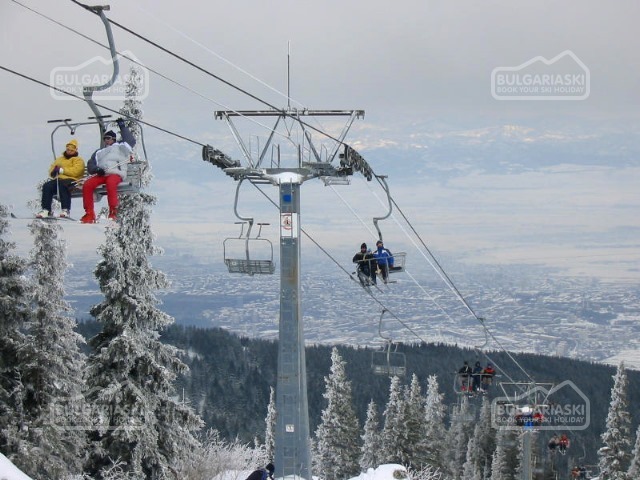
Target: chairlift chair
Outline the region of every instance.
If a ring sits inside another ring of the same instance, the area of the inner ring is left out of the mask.
[[[397,351],[397,344],[393,343],[390,337],[385,337],[382,333],[382,327],[383,317],[387,310],[383,308],[379,322],[379,335],[385,340],[386,344],[381,350],[372,352],[372,370],[374,374],[389,376],[397,376],[401,377],[406,375],[406,357],[404,353]]]
[[[224,261],[228,269],[229,273],[238,273],[251,275],[258,274],[273,274],[275,271],[275,264],[273,260],[273,246],[271,241],[265,238],[261,238],[261,231],[263,226],[270,225],[267,223],[258,223],[259,228],[256,237],[252,238],[251,233],[254,221],[253,217],[241,217],[237,209],[240,187],[245,178],[239,180],[236,189],[234,205],[234,212],[236,216],[241,221],[235,223],[241,225],[241,231],[239,236],[227,238],[223,241],[223,251]],[[245,223],[247,226],[246,235],[244,232]]]
[[[111,8],[107,6],[94,6],[88,8],[99,16],[105,28],[112,61],[113,70],[110,79],[101,85],[84,85],[83,90],[84,99],[94,114],[94,116],[89,118],[90,122],[71,123],[71,119],[52,120],[47,123],[62,123],[53,130],[51,137],[51,142],[54,159],[57,158],[54,145],[54,135],[58,128],[66,126],[73,136],[78,126],[95,124],[99,125],[100,141],[100,147],[104,146],[103,136],[106,131],[104,120],[111,117],[111,115],[102,115],[93,99],[93,93],[110,88],[115,82],[119,74],[119,66],[118,55],[112,33],[111,25],[104,12]],[[143,172],[148,163],[142,127],[134,118],[128,118],[128,120],[135,122],[140,126],[140,139],[143,147],[144,161],[135,161],[133,155],[127,165],[127,179],[118,185],[118,193],[126,194],[139,192],[142,185],[142,178]],[[94,200],[99,201],[106,193],[106,188],[103,184],[94,190]],[[71,191],[71,198],[82,198],[81,181]]]
[[[138,124],[140,128],[140,138],[144,160],[134,160],[134,155],[131,155],[130,160],[126,165],[127,172],[126,179],[119,184],[117,188],[118,194],[125,194],[138,193],[142,186],[142,180],[143,174],[148,165],[148,161],[142,126],[134,119],[127,119]],[[57,157],[54,138],[57,130],[63,127],[67,127],[72,135],[74,135],[78,127],[90,125],[100,125],[100,130],[103,130],[104,119],[108,119],[112,115],[103,115],[99,118],[93,117],[89,117],[89,121],[72,123],[72,119],[62,119],[50,120],[46,123],[61,123],[53,129],[51,135],[51,145],[54,161]],[[77,182],[71,190],[71,198],[82,198],[82,184],[89,176],[85,169],[85,177],[81,180]],[[99,185],[94,192],[94,200],[99,201],[106,193],[106,185]]]

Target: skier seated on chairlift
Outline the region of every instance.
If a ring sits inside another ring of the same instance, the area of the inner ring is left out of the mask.
[[[385,248],[381,239],[376,242],[376,250],[374,253],[377,263],[378,269],[380,270],[382,278],[385,284],[388,282],[388,278],[389,272],[393,268],[394,264],[394,259],[392,254],[389,249]]]
[[[490,385],[492,384],[493,378],[495,375],[495,370],[490,362],[483,370],[481,377],[481,384],[482,382],[481,388],[484,393],[488,392]]]
[[[555,453],[556,449],[559,445],[559,438],[555,433],[551,438],[548,443],[548,448],[550,452],[551,453]]]
[[[466,392],[471,391],[471,388],[469,380],[472,373],[472,370],[467,361],[463,361],[465,362],[458,372],[459,377],[460,379],[461,391]]]
[[[353,263],[357,263],[357,274],[360,282],[363,286],[376,285],[376,263],[374,255],[367,248],[366,242],[361,244],[360,252],[357,252],[352,259]]]
[[[560,453],[564,455],[566,451],[569,446],[570,442],[566,434],[562,434],[559,439],[558,444],[559,449]]]
[[[70,216],[71,202],[71,190],[76,183],[83,177],[85,168],[84,160],[78,155],[78,144],[77,140],[73,139],[66,144],[66,148],[62,155],[56,158],[49,168],[49,175],[52,179],[44,183],[42,187],[41,208],[43,209],[35,216],[38,218],[46,218],[53,216],[52,207],[53,197],[58,194],[61,206],[61,211],[59,216],[65,218]]]
[[[478,393],[481,389],[481,380],[483,369],[480,362],[478,361],[477,361],[474,366],[473,371],[472,369],[473,385],[473,391]]]
[[[86,213],[81,219],[81,223],[95,223],[96,219],[93,194],[96,188],[100,185],[105,184],[109,209],[109,219],[116,220],[118,202],[117,185],[126,179],[127,166],[136,142],[135,138],[124,122],[124,119],[120,118],[116,121],[122,136],[122,141],[117,142],[115,131],[107,131],[103,137],[105,146],[94,152],[87,164],[88,173],[93,175],[85,181],[83,187],[83,205]]]

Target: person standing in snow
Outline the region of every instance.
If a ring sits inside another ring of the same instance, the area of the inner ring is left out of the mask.
[[[52,179],[44,183],[42,187],[41,208],[43,209],[35,216],[38,218],[46,218],[52,215],[52,203],[54,195],[58,194],[61,205],[61,209],[60,217],[69,217],[71,205],[71,190],[74,184],[83,177],[85,168],[85,162],[78,154],[78,144],[77,140],[73,139],[66,144],[66,148],[62,155],[56,158],[49,168],[49,175]]]
[[[116,134],[111,130],[106,132],[103,137],[105,146],[95,151],[87,164],[88,173],[94,175],[85,181],[83,188],[83,205],[86,213],[81,219],[81,223],[94,223],[96,219],[94,208],[94,202],[93,193],[99,185],[105,184],[106,186],[109,209],[109,219],[115,220],[118,202],[117,189],[118,184],[126,179],[127,171],[127,166],[136,142],[135,138],[131,132],[126,126],[123,119],[119,118],[116,122],[122,135],[122,142],[116,142]]]
[[[393,267],[394,263],[393,256],[389,249],[385,248],[381,239],[376,242],[376,251],[373,253],[377,261],[378,267],[381,273],[384,283],[387,283],[388,281],[389,270]]]
[[[264,469],[259,469],[254,471],[248,476],[246,480],[266,480],[270,479],[273,480],[273,476],[275,468],[273,463],[268,463]]]

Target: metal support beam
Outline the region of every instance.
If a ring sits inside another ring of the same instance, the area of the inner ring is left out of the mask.
[[[310,445],[304,336],[301,308],[300,256],[300,181],[293,180],[288,182],[284,181],[279,184],[280,204],[280,255],[281,277],[278,364],[276,399],[277,420],[275,439],[275,474],[277,478],[292,477],[311,480]]]

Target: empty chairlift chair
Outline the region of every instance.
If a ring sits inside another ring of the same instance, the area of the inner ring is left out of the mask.
[[[257,236],[253,238],[250,237],[253,222],[253,218],[249,221],[235,222],[242,225],[240,236],[225,239],[223,243],[224,261],[230,273],[238,273],[251,275],[258,274],[273,274],[275,270],[275,264],[273,260],[273,248],[272,244],[268,239],[260,238],[262,226],[269,224],[267,223],[258,223],[259,229]],[[244,224],[248,224],[247,231],[244,235]]]
[[[397,376],[401,377],[406,375],[406,358],[404,353],[397,351],[397,344],[393,343],[390,337],[385,337],[382,333],[382,325],[383,317],[387,310],[383,308],[379,322],[379,333],[386,343],[384,347],[379,351],[372,352],[371,368],[374,374],[383,375],[392,377]]]

